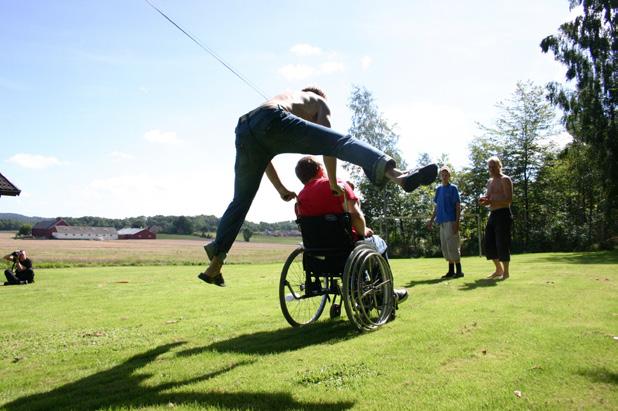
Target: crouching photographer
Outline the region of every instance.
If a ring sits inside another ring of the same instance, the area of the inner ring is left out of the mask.
[[[32,268],[32,261],[28,258],[25,250],[18,250],[4,256],[4,259],[13,262],[12,270],[5,270],[5,275],[7,280],[3,285],[20,285],[34,282],[34,272]]]

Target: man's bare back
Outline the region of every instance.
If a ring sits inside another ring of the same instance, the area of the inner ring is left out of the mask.
[[[285,110],[303,119],[323,126],[330,127],[330,110],[324,98],[312,92],[304,91],[299,92],[285,92],[274,97],[265,102],[261,107],[275,107],[280,106]]]

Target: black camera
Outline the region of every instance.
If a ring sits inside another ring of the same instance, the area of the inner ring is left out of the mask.
[[[22,252],[21,250],[17,250],[12,253],[11,254],[12,257],[16,259],[17,259]]]

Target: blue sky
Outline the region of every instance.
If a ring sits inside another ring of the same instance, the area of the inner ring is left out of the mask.
[[[264,99],[181,33],[142,0],[70,1],[0,0],[0,171],[22,190],[21,197],[0,197],[0,211],[48,217],[94,215],[117,218],[143,215],[222,214],[233,193],[234,129],[238,117],[261,103]],[[495,102],[508,98],[519,80],[531,80],[540,85],[564,78],[564,68],[538,48],[542,37],[556,33],[560,24],[572,18],[567,0],[481,1],[317,1],[309,2],[186,1],[152,0],[163,11],[261,89],[268,96],[314,83],[324,88],[329,96],[333,128],[346,132],[352,119],[347,104],[353,84],[371,90],[381,111],[400,136],[400,147],[410,164],[424,151],[435,159],[445,152],[457,168],[466,165],[468,143],[480,133],[475,123],[492,124],[496,116]],[[282,202],[265,178],[247,219],[257,222],[294,219],[292,205]],[[273,160],[285,185],[297,191],[301,188],[292,171],[297,155],[284,155]]]

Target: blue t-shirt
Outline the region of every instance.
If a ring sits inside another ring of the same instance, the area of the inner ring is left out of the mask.
[[[440,224],[446,222],[454,222],[456,219],[456,204],[461,202],[457,186],[450,184],[445,186],[441,184],[441,185],[437,187],[433,202],[437,205],[436,219],[436,223]]]

